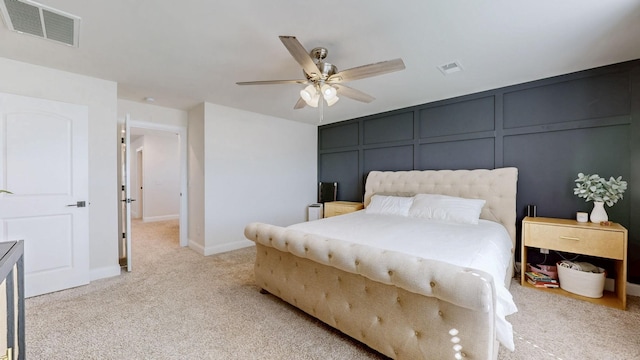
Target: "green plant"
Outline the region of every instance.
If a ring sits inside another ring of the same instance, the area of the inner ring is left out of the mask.
[[[4,193],[13,194],[12,192],[6,190],[0,189],[0,193]]]
[[[605,202],[609,207],[613,206],[617,201],[623,198],[623,194],[627,188],[627,182],[622,180],[621,176],[616,178],[610,177],[608,181],[596,174],[591,175],[587,174],[579,173],[577,179],[575,179],[576,184],[576,188],[574,188],[574,194],[581,198],[583,198],[587,201]]]

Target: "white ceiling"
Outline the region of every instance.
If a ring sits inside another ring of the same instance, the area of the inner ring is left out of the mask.
[[[43,4],[81,17],[80,48],[74,48],[0,28],[0,56],[118,82],[118,98],[141,101],[146,97],[154,97],[157,105],[186,110],[204,101],[282,118],[316,124],[319,117],[318,109],[292,110],[302,85],[237,86],[237,81],[303,78],[302,70],[280,41],[278,35],[295,35],[307,50],[320,45],[329,49],[327,60],[340,70],[399,57],[406,63],[406,70],[351,82],[346,84],[377,98],[368,105],[345,98],[329,109],[325,107],[323,124],[338,121],[629,60],[640,58],[640,0],[558,0],[518,1],[511,0],[475,1],[466,0],[356,1],[243,0],[221,1],[191,0],[119,0],[97,1],[75,0],[39,0]],[[460,62],[465,70],[445,77],[436,67],[454,61]]]

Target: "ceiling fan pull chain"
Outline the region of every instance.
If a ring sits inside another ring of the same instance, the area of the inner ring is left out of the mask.
[[[324,102],[324,97],[322,96],[321,95],[319,100],[320,102],[320,115],[319,124],[321,124],[323,120],[323,116]]]

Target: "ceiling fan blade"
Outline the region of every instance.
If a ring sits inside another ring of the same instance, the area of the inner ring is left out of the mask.
[[[309,80],[304,80],[300,79],[302,80],[276,80],[256,81],[240,82],[236,82],[237,85],[263,85],[284,84],[307,84]]]
[[[301,98],[299,98],[294,107],[294,109],[300,109],[305,107],[306,106],[306,102]]]
[[[301,65],[305,72],[313,78],[319,78],[321,73],[320,71],[311,57],[308,52],[300,43],[295,36],[280,36],[279,38],[290,53],[297,62]]]
[[[347,86],[340,84],[332,84],[336,88],[339,95],[348,97],[352,99],[366,103],[372,102],[375,98],[365,93]]]
[[[397,59],[370,64],[344,70],[333,75],[328,78],[328,82],[333,83],[347,82],[364,78],[376,76],[405,69],[404,61],[399,58]]]

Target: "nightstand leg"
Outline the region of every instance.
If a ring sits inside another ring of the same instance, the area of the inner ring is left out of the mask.
[[[622,309],[626,309],[626,265],[625,261],[621,260],[615,260],[615,270],[616,274],[615,283],[615,292],[622,305]]]
[[[520,278],[521,286],[523,286],[526,280],[525,278],[525,274],[527,263],[527,248],[524,244],[524,234],[525,230],[523,226],[523,232],[521,240],[522,241],[521,250],[521,261],[520,274]]]

